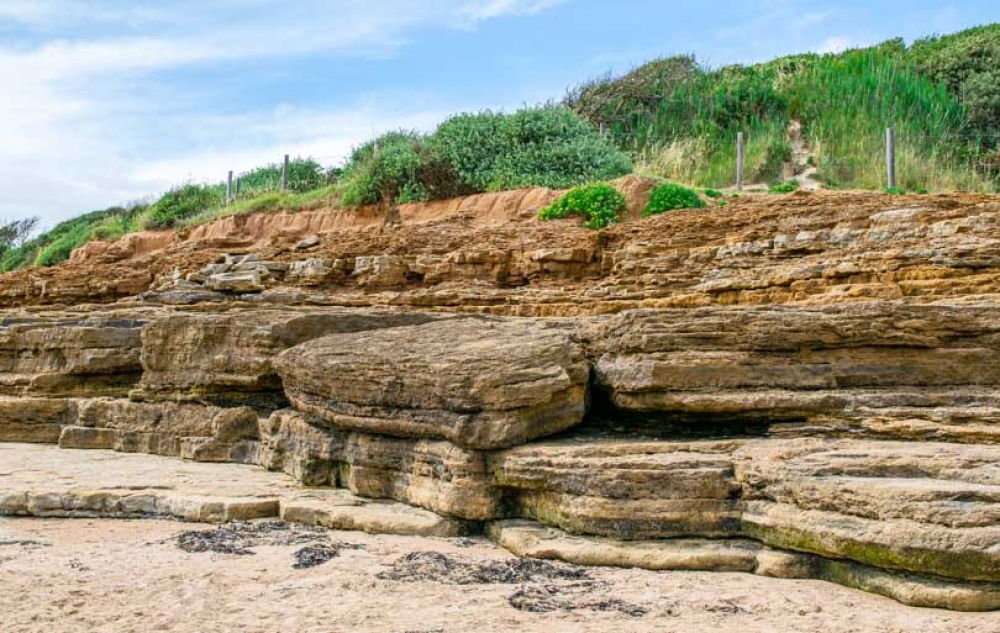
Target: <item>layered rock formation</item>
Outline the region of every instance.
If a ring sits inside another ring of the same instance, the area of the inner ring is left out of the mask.
[[[531,221],[531,206],[549,197],[538,194],[489,198],[418,218],[407,209],[402,228],[381,228],[364,212],[353,227],[305,221],[315,240],[293,231],[251,242],[260,256],[217,260],[217,252],[194,253],[181,236],[150,259],[156,291],[110,308],[19,309],[0,316],[0,440],[240,464],[288,488],[267,505],[186,505],[148,487],[149,502],[129,501],[107,481],[100,496],[87,496],[85,479],[121,457],[108,452],[53,489],[6,445],[0,453],[0,472],[18,470],[17,480],[0,478],[0,513],[131,516],[144,513],[223,520],[245,511],[332,526],[441,535],[483,530],[520,555],[660,569],[716,569],[839,582],[918,605],[964,609],[1000,609],[1000,306],[996,199],[817,194],[734,204],[732,208],[682,212],[597,232]],[[77,289],[18,285],[37,271],[10,278],[0,293],[10,301],[53,300]],[[210,277],[246,273],[261,277],[250,286],[211,286]],[[108,249],[88,261],[111,270],[120,265]],[[235,479],[225,497],[245,498]],[[202,476],[227,465],[198,464]]]
[[[572,341],[569,329],[536,322],[461,319],[359,335],[332,336],[286,351],[275,360],[290,400],[299,409],[313,414],[335,427],[403,437],[441,438],[468,448],[488,450],[512,446],[574,426],[582,420],[585,409],[589,370],[581,347]]]

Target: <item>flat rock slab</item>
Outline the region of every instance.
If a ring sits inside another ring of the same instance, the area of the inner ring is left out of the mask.
[[[592,536],[577,536],[530,521],[508,520],[490,523],[487,530],[493,540],[519,556],[569,562],[573,564],[638,568],[659,571],[677,570],[690,571],[737,571],[778,578],[819,579],[886,596],[908,605],[966,611],[986,611],[1000,609],[1000,583],[968,583],[906,573],[895,573],[848,561],[826,559],[808,554],[771,549],[747,539],[671,539],[624,542]]]
[[[188,521],[219,522],[259,518],[277,517],[339,529],[350,529],[378,533],[451,536],[467,532],[466,523],[445,519],[431,512],[402,504],[363,499],[340,489],[303,489],[289,476],[239,464],[205,464],[143,454],[125,454],[102,450],[66,450],[47,445],[0,444],[0,515],[51,517],[110,517],[114,518],[169,517]]]
[[[282,353],[274,361],[287,395],[297,409],[310,413],[338,428],[401,437],[444,439],[467,448],[486,450],[510,447],[578,425],[585,411],[589,370],[582,347],[571,336],[572,330],[559,323],[536,320],[503,321],[467,318],[376,331],[333,335],[307,342]]]
[[[743,534],[773,546],[810,552],[830,558],[847,558],[878,567],[958,579],[1000,582],[1000,448],[990,445],[801,439],[797,440],[762,440],[735,452],[736,478],[743,484]]]
[[[594,534],[622,539],[640,539],[691,536],[714,537],[738,535],[740,527],[740,486],[734,476],[732,454],[746,443],[738,440],[676,441],[672,442],[622,438],[578,438],[537,442],[498,453],[492,459],[494,482],[506,490],[506,497],[519,516],[531,517],[574,533]]]

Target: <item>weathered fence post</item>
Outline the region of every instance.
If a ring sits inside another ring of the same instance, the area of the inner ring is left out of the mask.
[[[237,199],[240,197],[241,191],[241,183],[242,177],[237,177],[236,180],[235,192],[235,196]]]
[[[743,187],[744,171],[744,135],[742,131],[737,133],[737,144],[736,187],[736,191],[742,191]]]
[[[231,204],[233,196],[233,172],[231,169],[228,173],[227,181],[226,196],[226,205]]]
[[[599,125],[599,130],[600,136],[605,137],[606,135],[606,123],[602,121]]]
[[[289,155],[285,153],[282,169],[281,176],[280,189],[283,193],[287,191],[288,179],[289,159]]]
[[[885,144],[886,142],[886,165],[887,187],[891,189],[896,187],[895,156],[894,128],[891,126],[886,129]]]

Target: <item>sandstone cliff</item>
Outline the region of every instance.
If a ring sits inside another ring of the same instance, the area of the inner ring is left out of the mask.
[[[52,489],[6,444],[0,462],[19,476],[0,481],[0,513],[49,516],[165,514],[185,518],[277,515],[319,524],[439,535],[482,530],[519,555],[656,569],[719,569],[795,578],[820,578],[887,595],[909,604],[973,610],[1000,609],[1000,198],[984,196],[893,196],[823,193],[741,199],[727,207],[677,212],[592,233],[566,222],[540,223],[533,214],[553,193],[535,189],[404,208],[401,227],[384,227],[370,212],[233,218],[164,240],[88,249],[63,266],[0,277],[0,402],[0,441],[245,464],[289,475],[280,491],[265,483],[255,501],[206,503],[203,486],[182,499],[143,483],[142,504],[113,486],[99,487],[92,463],[67,487]],[[625,179],[634,215],[648,189],[641,180]]]

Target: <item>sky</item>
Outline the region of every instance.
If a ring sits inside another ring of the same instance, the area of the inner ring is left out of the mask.
[[[179,183],[221,181],[228,170],[242,171],[279,161],[284,154],[314,158],[328,167],[340,164],[352,147],[390,129],[429,130],[455,112],[516,108],[562,98],[571,86],[609,72],[620,72],[663,55],[692,54],[711,66],[764,61],[780,55],[809,51],[831,52],[897,37],[912,39],[1000,20],[997,0],[936,1],[924,0],[702,0],[698,2],[657,0],[13,0],[0,1],[0,220],[39,216],[44,227],[87,211],[156,195]]]

